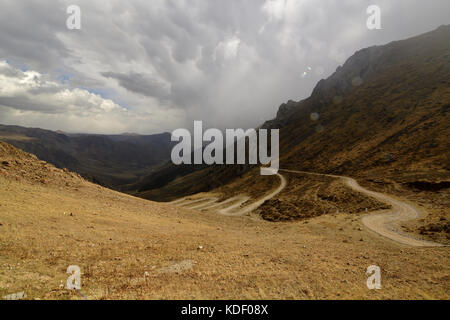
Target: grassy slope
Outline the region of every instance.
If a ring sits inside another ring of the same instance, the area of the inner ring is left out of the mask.
[[[449,299],[450,256],[447,248],[420,249],[404,248],[380,238],[362,228],[358,216],[343,214],[313,218],[307,223],[300,222],[275,224],[246,217],[225,217],[210,213],[200,213],[131,197],[88,183],[74,174],[57,169],[1,142],[0,144],[0,296],[25,290],[29,298],[62,299],[80,297],[61,288],[67,277],[65,271],[69,265],[79,265],[82,270],[82,290],[88,297],[98,299],[126,298],[223,299],[265,299],[360,298],[375,299],[388,298]],[[382,290],[376,292],[367,290],[365,269],[374,263],[382,268]],[[149,272],[150,277],[146,280],[144,272]]]

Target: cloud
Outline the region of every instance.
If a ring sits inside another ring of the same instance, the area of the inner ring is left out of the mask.
[[[20,116],[16,121],[20,124],[36,122],[45,123],[45,126],[54,129],[61,129],[72,132],[97,132],[101,129],[110,132],[123,132],[133,128],[138,124],[142,125],[145,120],[150,121],[152,115],[128,110],[109,99],[105,99],[98,95],[83,89],[76,88],[72,89],[56,82],[48,80],[46,76],[32,70],[24,71],[14,68],[4,61],[0,61],[0,113],[2,121],[7,121]]]
[[[23,71],[13,68],[4,61],[0,61],[0,104],[4,106],[16,109],[33,111],[43,113],[66,113],[93,116],[103,112],[125,112],[126,110],[110,100],[104,99],[99,96],[82,89],[69,89],[55,82],[49,80],[43,75],[35,71]]]
[[[132,92],[144,95],[144,96],[155,97],[159,98],[163,100],[167,98],[170,94],[170,85],[153,78],[149,75],[146,75],[141,73],[131,72],[127,74],[123,73],[103,72],[102,75],[108,78],[112,78],[117,80],[121,86]]]
[[[214,51],[213,56],[213,60],[216,61],[221,58],[225,60],[232,60],[236,58],[237,57],[239,48],[241,41],[237,36],[234,36],[224,41],[221,41],[217,46]]]
[[[419,0],[264,0],[154,0],[150,1],[89,0],[29,1],[2,0],[0,15],[0,60],[7,60],[9,67],[3,66],[0,122],[18,123],[51,128],[62,125],[76,131],[105,132],[129,131],[143,133],[151,133],[192,126],[193,120],[204,120],[207,126],[221,128],[254,127],[275,115],[279,105],[289,99],[298,100],[307,97],[320,79],[329,75],[352,54],[363,47],[382,44],[419,34],[449,23],[450,1],[436,0],[426,6]],[[383,30],[369,31],[366,26],[367,7],[373,4],[381,6]],[[66,7],[73,4],[79,5],[82,13],[82,30],[68,30],[66,26]]]
[[[283,19],[287,5],[288,2],[285,0],[267,0],[263,5],[261,10],[267,14],[270,22],[272,21],[281,20]]]

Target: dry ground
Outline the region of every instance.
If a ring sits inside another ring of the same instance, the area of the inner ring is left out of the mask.
[[[55,188],[1,178],[0,211],[0,295],[23,291],[32,299],[78,298],[59,287],[67,278],[65,271],[69,265],[79,265],[82,270],[83,291],[88,297],[96,299],[168,299],[265,299],[331,299],[365,298],[372,299],[395,298],[408,299],[449,298],[450,287],[449,248],[416,249],[399,246],[364,230],[357,215],[341,214],[310,219],[309,223],[300,222],[276,224],[244,217],[224,217],[212,214],[186,210],[133,198],[82,182],[77,191],[68,187]],[[382,268],[382,290],[376,292],[367,290],[365,270],[372,263]],[[192,268],[175,273],[166,268],[191,260]],[[144,273],[149,271],[150,277],[145,281]]]
[[[450,245],[450,188],[446,185],[450,184],[450,176],[448,171],[442,171],[422,172],[418,170],[414,172],[390,172],[386,170],[381,173],[376,171],[367,174],[359,179],[362,185],[374,191],[382,192],[397,196],[417,205],[422,209],[423,215],[421,219],[410,221],[402,224],[404,231],[409,233],[413,233],[424,239]]]
[[[359,213],[348,214],[344,212],[312,218],[305,221],[275,223],[252,217],[224,217],[211,212],[200,212],[134,198],[86,182],[74,174],[59,170],[32,157],[19,153],[6,157],[7,165],[3,164],[5,157],[0,157],[0,261],[0,296],[25,291],[29,299],[81,299],[79,295],[63,289],[67,278],[66,270],[69,265],[79,265],[82,271],[82,291],[90,299],[352,299],[450,299],[450,253],[448,248],[408,248],[386,240],[367,230],[361,225]],[[369,291],[366,286],[366,268],[371,265],[379,265],[382,271],[382,290]],[[18,162],[11,160],[20,157]]]

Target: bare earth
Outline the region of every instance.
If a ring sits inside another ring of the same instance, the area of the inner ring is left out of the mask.
[[[421,216],[418,209],[416,209],[413,205],[409,204],[385,194],[368,190],[360,186],[355,179],[333,175],[327,175],[290,170],[282,170],[288,172],[324,176],[335,178],[343,179],[348,187],[392,206],[392,209],[386,210],[381,213],[367,215],[362,218],[362,223],[371,230],[382,236],[399,243],[406,245],[418,247],[425,247],[442,246],[444,245],[433,242],[416,239],[412,236],[399,231],[398,223],[407,221],[417,219]]]
[[[206,210],[216,210],[219,214],[231,216],[241,216],[248,215],[253,211],[260,207],[264,202],[271,199],[276,196],[284,190],[287,184],[287,181],[284,176],[279,174],[275,175],[280,179],[280,185],[274,190],[269,192],[268,194],[253,200],[250,204],[245,204],[253,199],[246,195],[239,195],[220,202],[218,197],[215,197],[198,195],[194,200],[190,197],[179,199],[170,203],[178,206],[205,211]]]
[[[214,211],[181,208],[172,204],[162,204],[135,198],[93,185],[71,173],[60,170],[32,158],[23,158],[17,163],[2,155],[10,163],[0,171],[0,296],[24,291],[29,299],[83,299],[80,295],[64,289],[68,265],[79,265],[82,272],[82,292],[90,299],[348,299],[450,299],[450,255],[447,247],[413,247],[391,241],[364,227],[360,215],[341,213],[313,218],[306,221],[271,223],[253,216],[223,216]],[[382,273],[382,290],[368,291],[366,270],[371,265],[380,266]]]
[[[393,207],[378,214],[369,214],[362,217],[362,223],[368,228],[374,232],[388,239],[405,245],[419,247],[426,247],[443,246],[443,244],[417,239],[411,235],[400,231],[398,223],[417,219],[421,217],[420,211],[412,205],[382,193],[374,192],[360,186],[355,179],[347,177],[332,175],[312,173],[302,171],[288,170],[280,170],[291,173],[297,173],[305,175],[323,176],[333,178],[342,179],[349,188],[355,191],[376,199]],[[279,187],[273,191],[250,204],[245,205],[251,198],[243,194],[220,202],[218,197],[203,197],[199,195],[193,201],[191,197],[183,198],[172,202],[172,204],[183,207],[205,211],[206,210],[217,210],[218,214],[239,216],[248,215],[253,211],[260,207],[264,202],[273,198],[283,191],[287,185],[287,181],[285,177],[280,174],[277,174],[281,182]]]

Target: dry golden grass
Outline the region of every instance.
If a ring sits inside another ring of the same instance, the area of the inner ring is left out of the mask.
[[[305,222],[273,223],[250,217],[228,217],[184,209],[131,197],[90,184],[67,172],[54,169],[51,182],[43,182],[18,175],[11,164],[0,178],[0,296],[25,290],[29,299],[77,299],[81,297],[60,287],[67,279],[66,269],[70,265],[80,265],[82,272],[82,292],[92,299],[360,299],[449,299],[450,279],[449,248],[407,248],[388,241],[364,229],[357,214],[344,213],[313,218]],[[373,264],[381,267],[383,290],[369,291],[366,286],[366,268]],[[29,159],[36,171],[45,164]]]

